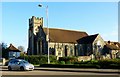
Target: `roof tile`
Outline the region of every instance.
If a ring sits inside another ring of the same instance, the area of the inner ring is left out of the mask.
[[[70,30],[59,29],[49,28],[49,32],[50,42],[54,42],[65,43],[77,43],[77,39],[79,39],[83,37],[87,36],[89,35],[85,32],[76,31]],[[47,28],[44,28],[45,33],[47,33]]]

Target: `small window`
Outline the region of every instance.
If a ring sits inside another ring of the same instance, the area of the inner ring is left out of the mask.
[[[58,55],[61,56],[61,53],[59,51]]]
[[[98,45],[98,48],[101,48],[101,45]]]
[[[14,61],[9,62],[12,63],[14,63]]]
[[[19,61],[14,61],[14,63],[17,63]]]

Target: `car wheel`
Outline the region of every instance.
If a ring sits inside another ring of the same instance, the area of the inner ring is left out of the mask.
[[[13,69],[9,66],[8,65],[8,70],[11,71]]]
[[[19,70],[24,71],[24,67],[23,66],[19,68],[21,69]]]

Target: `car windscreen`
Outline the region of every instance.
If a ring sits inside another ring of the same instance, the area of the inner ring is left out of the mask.
[[[24,60],[21,62],[25,63],[29,63],[30,62]]]

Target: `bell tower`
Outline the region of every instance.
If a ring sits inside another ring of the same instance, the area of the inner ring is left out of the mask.
[[[33,32],[35,36],[38,31],[38,27],[41,26],[43,27],[43,17],[39,18],[38,16],[37,18],[34,16],[33,15],[31,19],[29,19],[29,28],[32,28],[32,34]]]
[[[39,28],[38,30],[39,26],[42,26],[43,28],[43,17],[39,18],[39,17],[36,18],[35,16],[31,16],[33,17],[29,19],[29,24],[28,37],[28,41],[29,39],[28,44],[28,55],[34,55],[34,50],[35,46],[34,48],[35,44],[34,46],[35,43],[34,42],[36,34],[39,30]]]

